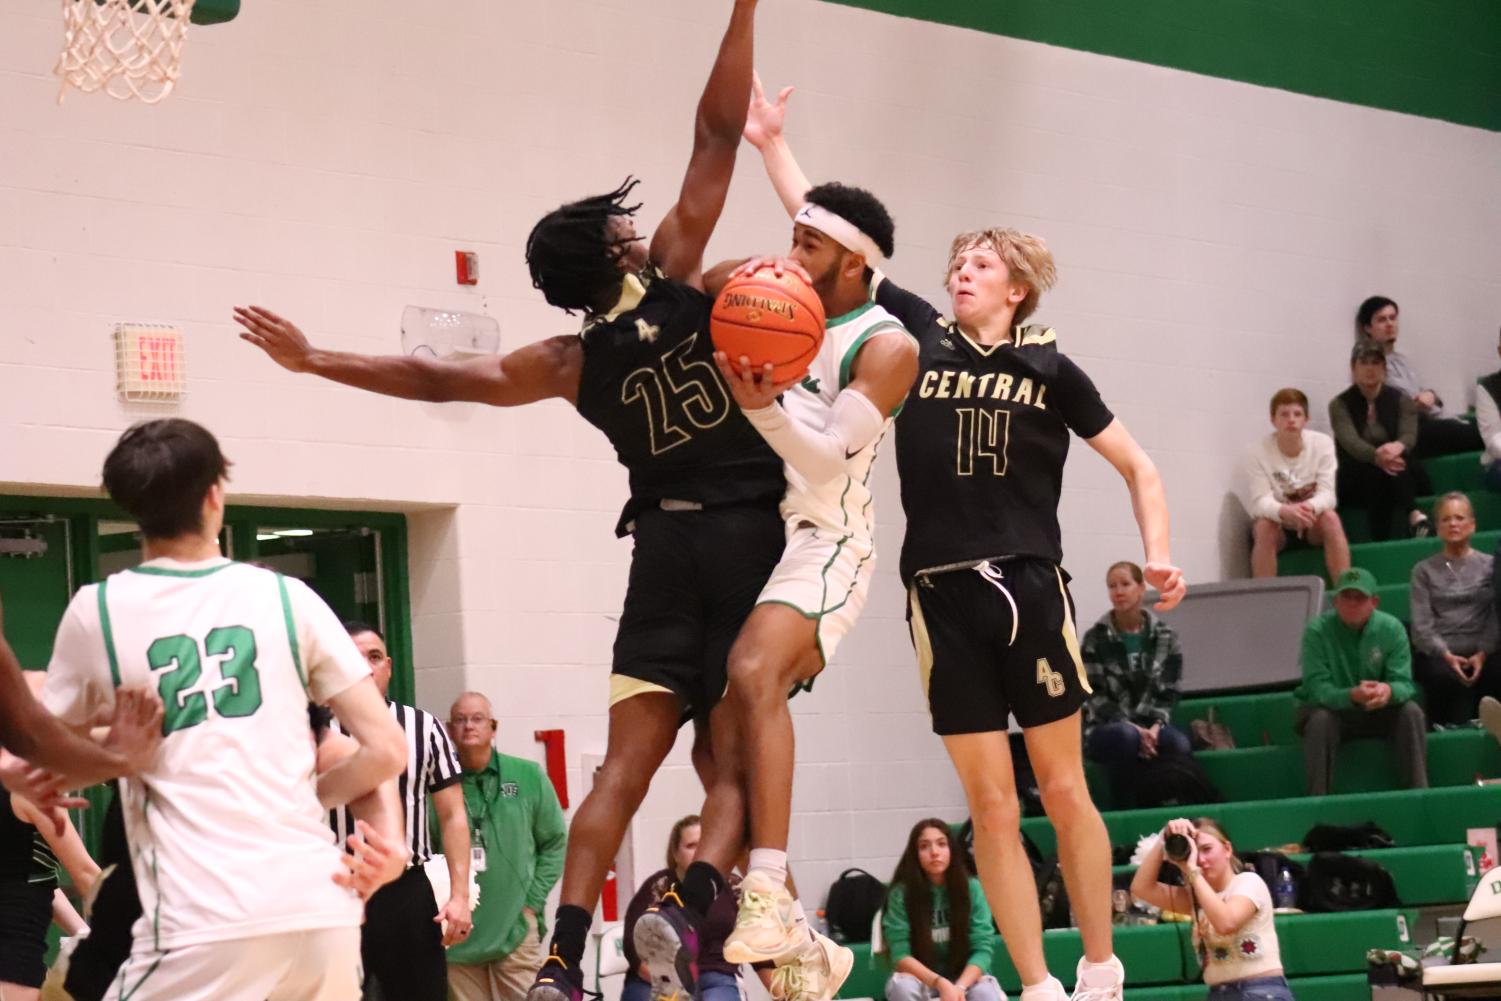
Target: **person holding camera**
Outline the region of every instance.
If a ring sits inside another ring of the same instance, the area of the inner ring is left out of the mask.
[[[1269,888],[1256,873],[1244,870],[1221,826],[1210,818],[1171,820],[1132,878],[1131,891],[1136,898],[1165,910],[1194,915],[1193,938],[1201,963],[1210,1001],[1295,1001],[1283,972],[1273,917],[1274,906]],[[1182,886],[1169,885],[1157,879],[1165,858],[1182,872]]]

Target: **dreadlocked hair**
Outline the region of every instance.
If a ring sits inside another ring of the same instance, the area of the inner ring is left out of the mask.
[[[534,287],[542,292],[547,302],[568,312],[594,310],[609,291],[619,286],[621,278],[618,262],[632,241],[610,238],[608,231],[609,219],[616,216],[631,217],[641,205],[625,205],[626,199],[640,182],[629,175],[624,183],[612,192],[568,203],[549,213],[536,224],[528,237],[525,254]]]

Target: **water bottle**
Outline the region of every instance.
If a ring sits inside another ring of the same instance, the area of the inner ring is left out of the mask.
[[[1274,907],[1278,909],[1290,909],[1296,907],[1297,899],[1297,890],[1289,866],[1283,865],[1279,869],[1273,890]]]

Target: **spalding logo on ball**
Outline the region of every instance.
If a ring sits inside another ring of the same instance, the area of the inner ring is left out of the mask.
[[[730,280],[721,291],[711,311],[710,330],[715,347],[737,363],[742,356],[747,358],[758,375],[765,364],[773,364],[773,380],[778,383],[802,377],[817,354],[824,338],[825,314],[820,299],[809,284],[789,271],[779,276],[770,265]]]

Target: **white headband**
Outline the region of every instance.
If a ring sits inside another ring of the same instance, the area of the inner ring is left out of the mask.
[[[824,234],[848,250],[862,254],[870,268],[877,268],[886,260],[874,240],[849,221],[821,206],[811,203],[805,203],[794,216],[794,222],[803,224]]]

